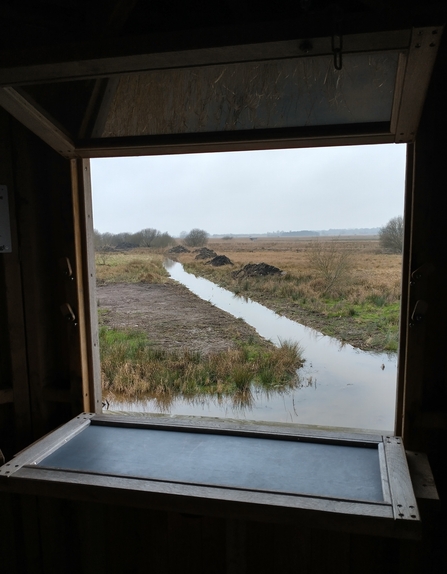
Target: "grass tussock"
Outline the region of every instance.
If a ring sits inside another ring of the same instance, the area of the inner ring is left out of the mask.
[[[284,341],[278,348],[274,347],[268,350],[253,343],[238,343],[237,347],[226,351],[206,355],[185,350],[181,352],[166,350],[153,346],[144,333],[136,331],[123,331],[101,326],[100,331],[100,343],[103,395],[106,400],[117,399],[133,400],[142,398],[155,400],[160,409],[166,409],[177,397],[193,401],[205,397],[230,398],[235,407],[249,406],[252,399],[252,389],[256,388],[268,391],[286,391],[296,387],[299,383],[297,371],[303,364],[302,354],[298,345]]]

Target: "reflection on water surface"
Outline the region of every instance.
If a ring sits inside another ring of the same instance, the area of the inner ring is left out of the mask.
[[[180,263],[167,260],[165,265],[172,278],[183,284],[195,294],[254,327],[260,335],[276,344],[282,340],[297,341],[304,350],[305,366],[300,370],[301,386],[288,393],[265,393],[253,390],[248,401],[241,401],[239,408],[227,400],[178,400],[168,409],[171,414],[237,418],[258,421],[293,423],[348,428],[366,429],[390,433],[394,426],[397,364],[397,356],[361,351],[279,315],[257,303],[237,296],[207,280],[187,273]],[[140,401],[132,403],[111,404],[111,409],[145,412],[157,412],[154,401]]]

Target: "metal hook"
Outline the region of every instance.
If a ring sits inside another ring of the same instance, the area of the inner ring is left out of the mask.
[[[334,68],[339,71],[342,69],[343,62],[342,61],[343,37],[341,31],[342,14],[342,10],[340,6],[336,5],[333,12],[333,22],[332,45],[332,50],[334,57]]]
[[[334,34],[332,37],[332,49],[334,57],[334,68],[337,70],[341,70],[343,64],[342,59],[342,55],[343,39],[341,34]]]

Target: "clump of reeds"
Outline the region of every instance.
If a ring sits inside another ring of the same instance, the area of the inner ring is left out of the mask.
[[[266,348],[251,343],[238,343],[237,347],[220,352],[204,354],[187,350],[179,351],[162,349],[151,344],[144,333],[133,331],[123,331],[101,326],[100,331],[100,343],[103,392],[106,399],[117,396],[128,399],[154,399],[162,409],[171,403],[173,399],[179,397],[194,400],[206,397],[231,397],[237,407],[250,403],[252,386],[274,391],[284,391],[296,387],[299,383],[297,371],[303,364],[302,352],[298,345],[284,342],[278,347]]]

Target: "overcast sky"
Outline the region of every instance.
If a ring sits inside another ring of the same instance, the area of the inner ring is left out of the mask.
[[[382,227],[390,218],[403,213],[403,205],[406,145],[353,146],[288,150],[178,155],[109,159],[96,159],[91,161],[95,228],[102,232],[132,232],[151,227],[175,236],[196,227],[207,230],[210,234],[241,233],[262,233],[280,230],[322,230],[334,228]]]

